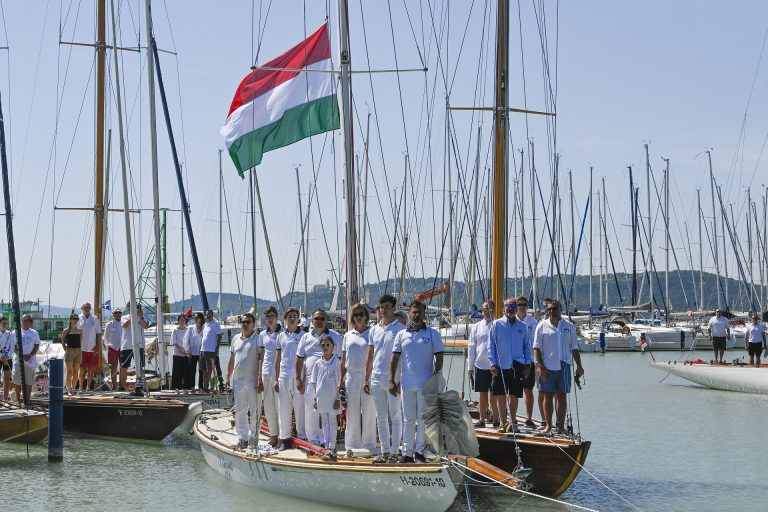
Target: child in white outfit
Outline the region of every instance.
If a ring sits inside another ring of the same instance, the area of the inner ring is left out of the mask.
[[[341,370],[339,359],[334,354],[334,340],[329,336],[324,336],[320,341],[323,357],[314,365],[310,379],[310,383],[314,385],[313,407],[318,411],[322,424],[322,432],[325,446],[329,451],[322,459],[336,461],[336,442],[338,425],[337,416],[340,412],[340,402],[339,389]]]

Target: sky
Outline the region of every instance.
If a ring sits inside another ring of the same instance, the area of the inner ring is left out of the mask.
[[[641,6],[609,1],[512,3],[510,18],[510,106],[538,110],[556,110],[556,139],[544,117],[510,114],[510,183],[520,174],[520,148],[524,149],[523,166],[528,173],[531,139],[545,203],[550,198],[553,154],[558,153],[565,253],[570,251],[571,225],[568,172],[572,173],[576,235],[589,193],[589,167],[593,167],[595,226],[599,188],[604,177],[608,203],[609,241],[619,272],[629,264],[630,220],[628,166],[632,166],[646,217],[645,143],[659,191],[666,157],[670,161],[671,240],[683,268],[699,268],[696,193],[701,188],[705,225],[711,229],[712,211],[706,150],[711,149],[713,169],[726,204],[733,204],[734,231],[747,251],[746,190],[750,188],[760,216],[768,175],[761,157],[768,130],[768,66],[762,53],[768,22],[768,6],[761,2],[644,2]],[[429,69],[425,71],[353,75],[356,155],[364,162],[366,133],[370,160],[365,281],[399,277],[401,256],[393,257],[393,232],[405,229],[395,216],[406,217],[408,276],[447,275],[448,225],[453,197],[458,281],[468,277],[471,217],[476,203],[482,220],[486,208],[485,189],[492,160],[492,118],[488,112],[452,111],[452,156],[446,160],[446,100],[453,106],[490,106],[493,98],[495,2],[430,0],[349,1],[353,70]],[[94,157],[94,48],[58,42],[94,42],[94,1],[0,1],[0,65],[0,86],[8,139],[21,296],[65,307],[93,297],[92,213],[53,209],[92,206]],[[276,297],[261,224],[257,219],[257,261],[251,259],[247,181],[240,180],[225,150],[222,167],[230,223],[223,222],[222,286],[219,282],[219,134],[237,85],[254,62],[263,63],[304,39],[329,17],[334,56],[338,49],[335,1],[153,1],[154,24],[176,140],[183,166],[193,226],[208,292],[238,292],[253,294],[252,272],[255,265],[257,296]],[[298,167],[302,205],[306,209],[310,185],[316,185],[308,229],[308,287],[334,282],[342,264],[344,226],[339,133],[334,131],[267,154],[256,172],[280,293],[304,287],[303,271],[295,272],[302,230],[295,171]],[[145,53],[122,51],[120,57],[132,208],[152,208]],[[171,301],[196,293],[188,249],[183,249],[180,212],[168,213],[168,292]],[[121,213],[110,214],[105,296],[120,304],[127,298],[125,230]],[[161,206],[178,211],[180,202],[158,96],[158,137]],[[118,47],[144,46],[144,5],[137,1],[115,1],[119,14]],[[524,221],[529,240],[536,208],[540,274],[547,271],[551,248],[542,219],[548,210],[530,193],[530,174],[525,174]],[[108,126],[112,129],[110,189],[114,208],[123,206],[112,63],[110,51]],[[132,214],[136,266],[140,272],[152,251],[152,212]],[[664,264],[664,229],[654,192],[651,208],[655,223],[653,249],[657,267]],[[479,126],[481,132],[478,204],[474,201],[472,182]],[[519,236],[510,247],[509,277],[520,276]],[[581,247],[576,273],[589,274],[588,229]],[[714,258],[705,234],[704,269],[714,271]],[[730,241],[726,240],[729,275],[738,272]],[[599,235],[594,227],[592,266],[597,273]],[[0,278],[0,297],[10,298],[7,271]],[[484,221],[476,228],[480,245],[487,243]],[[0,244],[0,261],[7,262],[5,244]],[[407,153],[410,168],[403,197]],[[759,281],[756,247],[753,277]],[[567,253],[560,264],[573,270]],[[519,234],[520,220],[510,233]]]

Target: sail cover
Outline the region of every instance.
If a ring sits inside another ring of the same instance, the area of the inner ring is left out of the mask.
[[[327,23],[304,41],[274,59],[255,69],[242,80],[234,96],[226,122],[220,131],[230,155],[239,174],[243,176],[244,171],[259,164],[265,152],[286,146],[310,136],[339,128],[339,110],[335,92],[335,82],[336,74],[332,72],[331,51]]]
[[[442,455],[446,451],[451,454],[475,457],[479,454],[479,446],[468,407],[461,399],[458,392],[454,390],[443,391],[446,387],[446,383],[441,374],[434,374],[423,388],[425,407],[422,414],[425,425],[425,438],[435,453]]]

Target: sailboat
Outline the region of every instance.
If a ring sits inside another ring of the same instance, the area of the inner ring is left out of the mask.
[[[714,364],[698,359],[699,360],[679,362],[675,361],[661,362],[652,362],[649,366],[674,375],[708,388],[729,391],[759,394],[768,394],[768,364],[754,365],[747,365],[737,360],[731,363],[721,364]]]

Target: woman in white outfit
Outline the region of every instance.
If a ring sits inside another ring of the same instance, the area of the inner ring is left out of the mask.
[[[278,314],[275,307],[269,306],[263,311],[267,326],[260,334],[259,344],[264,356],[258,383],[258,391],[263,394],[264,413],[269,427],[270,443],[271,447],[277,447],[279,430],[278,417],[277,393],[275,389],[274,368],[277,340],[283,329],[278,322]]]
[[[241,319],[242,331],[233,338],[230,349],[231,353],[227,373],[227,386],[231,382],[234,395],[235,421],[235,432],[238,437],[238,448],[245,449],[250,445],[257,446],[260,417],[260,406],[258,398],[257,385],[259,372],[260,354],[259,342],[255,327],[255,317],[250,313],[244,313]]]
[[[347,399],[346,416],[345,445],[348,457],[352,457],[351,450],[363,448],[372,453],[376,450],[376,416],[372,398],[369,389],[364,392],[366,361],[368,352],[370,331],[368,323],[370,316],[367,306],[361,304],[357,304],[352,307],[352,321],[353,327],[344,336],[342,348],[340,391],[345,390]]]
[[[279,414],[279,443],[278,450],[283,450],[289,447],[292,434],[292,414],[295,418],[297,438],[306,440],[304,399],[296,386],[295,370],[297,349],[304,332],[299,323],[299,313],[298,309],[291,307],[284,312],[285,328],[277,337],[274,370],[275,379],[274,390],[278,392]]]

